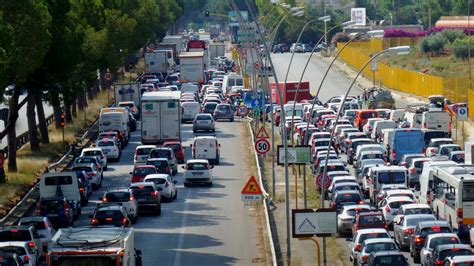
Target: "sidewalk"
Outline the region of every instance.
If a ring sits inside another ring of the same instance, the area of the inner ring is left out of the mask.
[[[278,265],[288,265],[287,255],[287,251],[285,199],[285,188],[284,167],[275,165],[275,183],[276,191],[273,200],[274,205],[270,210],[274,220],[276,228],[276,232],[274,232],[274,241],[279,243],[276,247],[277,251]],[[316,248],[313,242],[309,241],[302,241],[291,238],[291,265],[313,265],[317,262]],[[333,238],[327,238],[327,265],[353,265],[349,260],[348,246],[345,238]],[[289,168],[290,209],[305,208],[303,200],[303,179],[302,175],[295,178],[299,172]],[[307,208],[320,208],[320,203],[319,194],[316,189],[313,175],[308,167],[306,171],[307,199]],[[392,94],[395,99],[397,107],[404,108],[406,104],[427,103],[426,98],[392,90]],[[357,71],[345,63],[340,61],[336,61],[333,66],[336,71],[340,72],[341,76],[345,77],[351,80],[355,78]],[[265,157],[265,173],[264,178],[267,191],[272,195],[272,172],[271,157]],[[466,141],[474,141],[474,134],[470,134],[474,129],[474,125],[472,121],[468,121],[464,124],[466,136]],[[360,75],[355,85],[364,88],[373,86],[372,80]],[[279,128],[275,128],[275,146],[272,151],[276,153],[277,145],[281,144],[281,140],[279,132]],[[313,60],[321,60],[329,64],[333,57],[317,57]],[[322,238],[316,238],[321,247],[321,256],[323,251]],[[267,122],[266,127],[268,132],[271,133],[271,125]],[[461,131],[456,138],[460,141],[461,135]],[[296,195],[299,197],[295,200]],[[295,165],[295,169],[299,168]]]

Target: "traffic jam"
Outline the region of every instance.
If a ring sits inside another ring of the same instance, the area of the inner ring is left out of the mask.
[[[142,265],[142,252],[135,247],[133,225],[137,223],[142,215],[161,216],[162,204],[176,200],[178,196],[178,181],[173,178],[179,171],[184,175],[183,187],[198,186],[211,187],[213,183],[212,169],[220,164],[220,144],[215,132],[217,121],[233,122],[236,109],[241,103],[245,92],[243,76],[230,72],[234,62],[224,56],[224,44],[216,44],[214,69],[204,69],[208,58],[208,43],[191,40],[179,54],[181,65],[169,62],[157,63],[162,57],[166,61],[173,50],[160,50],[146,51],[144,55],[146,64],[166,67],[166,69],[151,69],[137,78],[136,82],[125,84],[115,84],[115,106],[100,109],[97,138],[90,147],[82,149],[79,156],[73,160],[65,171],[44,173],[40,178],[39,185],[40,196],[33,215],[21,218],[18,225],[0,227],[0,253],[6,256],[0,258],[0,264],[11,265]],[[141,143],[134,148],[133,159],[130,169],[128,186],[109,186],[103,189],[104,173],[111,172],[120,163],[123,149],[128,146],[133,131],[139,132]],[[186,158],[181,133],[183,123],[192,124],[192,131],[195,136],[191,141],[191,158]],[[92,209],[86,226],[74,226],[75,222],[84,224],[80,219],[83,209]],[[232,91],[223,92],[223,83],[227,87],[232,87]],[[166,47],[177,45],[167,43]]]
[[[453,109],[467,107],[448,105],[449,100],[439,95],[429,96],[429,103],[408,106],[404,109],[396,109],[390,97],[379,97],[388,93],[381,89],[364,91],[364,96],[336,96],[323,103],[317,100],[313,108],[313,100],[286,104],[286,125],[279,125],[280,109],[274,108],[274,123],[287,133],[287,137],[299,145],[307,144],[311,150],[311,168],[319,190],[324,192],[325,205],[337,211],[337,230],[340,238],[345,238],[349,249],[349,260],[355,265],[408,265],[412,264],[433,265],[473,265],[474,257],[471,247],[474,236],[470,228],[474,221],[474,166],[465,163],[464,152],[460,145],[453,143]],[[341,116],[336,120],[338,112]]]

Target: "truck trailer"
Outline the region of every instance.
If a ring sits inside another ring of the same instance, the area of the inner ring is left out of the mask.
[[[141,117],[142,121],[141,125],[141,142],[144,144],[161,144],[166,141],[181,141],[181,118],[180,95],[180,91],[158,91],[156,92],[146,92],[142,95],[141,102],[141,108],[142,112]]]
[[[204,83],[204,75],[205,65],[204,56],[204,52],[182,52],[180,55],[180,82],[183,83],[193,82]]]
[[[282,97],[281,97],[284,104],[285,104],[289,101],[293,101],[298,87],[298,81],[287,81],[286,90],[284,82],[279,82],[279,86],[281,91]],[[310,100],[312,97],[310,93],[310,86],[309,82],[305,81],[300,83],[301,85],[297,95],[296,100],[298,102],[302,100]],[[277,84],[274,82],[270,82],[270,86],[272,99],[272,102],[280,104],[280,98],[278,95]]]

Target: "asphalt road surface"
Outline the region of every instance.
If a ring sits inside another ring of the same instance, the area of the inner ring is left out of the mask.
[[[247,179],[243,151],[242,123],[216,122],[216,132],[208,135],[216,135],[221,145],[221,163],[213,169],[213,187],[183,187],[183,170],[179,165],[179,172],[174,178],[178,183],[178,198],[173,202],[162,203],[162,216],[141,216],[135,225],[135,246],[143,252],[143,265],[250,265],[255,259],[263,256],[257,245],[257,221],[251,210],[243,206],[240,197],[240,193]],[[80,219],[76,221],[75,226],[89,225],[89,216],[102,193],[108,187],[119,187],[128,186],[130,179],[129,173],[133,168],[133,152],[136,146],[140,144],[140,130],[132,133],[131,141],[122,152],[122,157],[119,162],[110,162],[108,171],[104,172],[103,188],[94,192],[88,207],[84,208]],[[190,158],[191,154],[189,146],[193,137],[192,125],[184,124],[182,128],[183,143],[186,147],[186,159]]]

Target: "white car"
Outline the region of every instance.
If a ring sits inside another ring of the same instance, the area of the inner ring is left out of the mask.
[[[357,263],[357,254],[361,251],[362,245],[363,242],[368,239],[383,238],[391,239],[391,237],[387,230],[385,229],[377,228],[379,229],[361,229],[359,230],[353,235],[352,240],[349,244],[350,254],[350,261],[353,261],[355,266]]]
[[[119,204],[123,206],[128,215],[130,220],[134,223],[138,220],[138,204],[130,188],[115,188],[106,191],[103,195],[102,200],[103,204]]]
[[[36,252],[28,246],[29,242],[25,241],[14,241],[10,242],[0,242],[0,252],[11,253],[16,253],[23,263],[22,265],[34,266],[38,265],[38,260]]]
[[[151,150],[156,148],[156,146],[154,145],[140,145],[136,147],[134,154],[134,166],[146,164],[148,158]]]
[[[100,159],[101,167],[103,170],[107,170],[107,158],[103,152],[102,149],[96,147],[92,147],[90,148],[84,148],[82,151],[80,156],[98,156]]]
[[[97,142],[97,147],[101,149],[106,157],[112,159],[119,160],[121,155],[121,151],[119,146],[118,145],[114,140],[110,139],[103,139],[98,141]]]
[[[187,161],[185,166],[182,166],[183,169],[185,169],[184,176],[184,185],[185,187],[195,183],[202,184],[207,184],[208,186],[212,186],[212,172],[211,170],[213,167],[207,159],[192,159]]]
[[[18,224],[20,226],[34,226],[36,230],[40,236],[40,242],[46,244],[51,240],[56,232],[56,231],[48,218],[43,216],[31,216],[29,217],[25,217],[21,218]]]
[[[432,234],[427,236],[425,243],[423,247],[420,252],[420,260],[422,265],[429,265],[430,258],[434,249],[438,246],[440,245],[449,244],[459,244],[461,243],[459,238],[458,237],[455,233],[440,233],[438,234]]]
[[[361,251],[358,253],[357,258],[357,262],[359,266],[367,265],[369,255],[376,252],[383,251],[399,251],[399,249],[397,245],[393,239],[387,239],[383,238],[385,239],[369,239],[365,240],[362,244]]]
[[[159,191],[163,201],[164,198],[168,201],[172,201],[177,198],[178,191],[177,190],[177,186],[176,188],[177,181],[173,180],[170,175],[166,174],[152,174],[146,176],[143,182],[154,182]]]
[[[387,224],[391,224],[393,220],[394,216],[396,216],[398,213],[399,208],[403,205],[408,204],[413,204],[414,202],[412,198],[404,196],[399,196],[397,197],[392,197],[384,199],[380,202],[378,206],[382,211]]]

